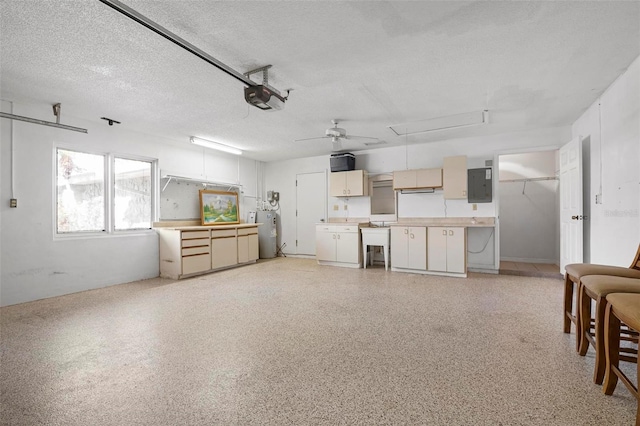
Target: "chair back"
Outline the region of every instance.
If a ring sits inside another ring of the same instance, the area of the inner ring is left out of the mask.
[[[636,253],[635,257],[630,267],[632,269],[640,270],[640,245],[639,243],[638,249]]]

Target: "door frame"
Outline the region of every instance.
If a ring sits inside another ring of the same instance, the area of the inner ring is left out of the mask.
[[[495,221],[494,244],[494,254],[495,252],[494,266],[495,270],[499,272],[500,266],[500,213],[500,204],[499,181],[500,177],[499,164],[499,158],[501,155],[518,154],[524,154],[545,151],[559,151],[560,147],[551,145],[544,145],[546,146],[534,147],[525,147],[507,150],[501,150],[494,153],[493,166],[493,174],[495,178],[493,180],[493,190],[495,206]]]

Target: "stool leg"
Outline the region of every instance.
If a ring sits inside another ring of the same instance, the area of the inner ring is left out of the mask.
[[[570,278],[568,273],[565,274],[564,293],[564,313],[563,317],[564,321],[563,328],[564,333],[570,333],[571,329],[571,321],[568,315],[572,315],[573,301],[573,283]]]
[[[599,297],[596,301],[595,332],[596,348],[595,346],[596,353],[594,375],[594,382],[599,385],[603,383],[606,366],[606,358],[604,340],[605,342],[605,326],[604,321],[606,312],[607,302],[606,297]]]
[[[589,342],[586,336],[590,331],[591,311],[591,298],[587,295],[583,286],[578,286],[578,306],[577,308],[580,312],[578,316],[580,318],[580,322],[576,324],[576,349],[581,356],[585,356],[589,348]]]
[[[608,304],[605,311],[605,341],[604,339],[605,347],[606,361],[605,374],[603,386],[603,392],[607,395],[613,394],[618,381],[618,377],[611,367],[619,367],[620,326],[620,321],[612,312],[612,305]]]

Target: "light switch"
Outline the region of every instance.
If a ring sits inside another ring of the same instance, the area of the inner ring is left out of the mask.
[[[339,210],[339,206],[337,205],[333,205],[333,210],[335,211]]]

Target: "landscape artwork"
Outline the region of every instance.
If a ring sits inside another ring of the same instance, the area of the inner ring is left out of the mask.
[[[209,190],[199,190],[200,198],[201,224],[206,225],[239,224],[238,199],[238,194],[233,192],[229,192]]]

